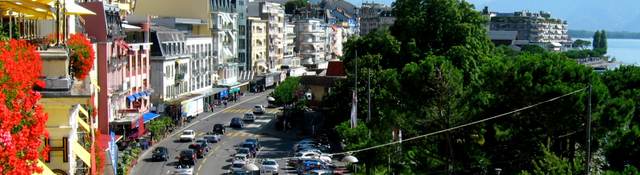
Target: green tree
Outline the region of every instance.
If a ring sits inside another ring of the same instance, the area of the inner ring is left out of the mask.
[[[593,45],[592,47],[595,51],[595,49],[601,48],[601,41],[600,43],[601,38],[601,34],[599,30],[595,32],[593,36],[593,43],[592,41]]]
[[[523,47],[522,45],[521,51],[523,52],[537,54],[541,54],[546,52],[546,49],[538,45],[524,45]]]
[[[308,1],[306,0],[290,0],[285,3],[285,13],[288,14],[294,14],[297,9],[300,8],[305,7],[308,5]]]
[[[605,53],[606,55],[608,46],[607,41],[607,37],[606,32],[607,31],[603,30],[602,29],[599,41],[600,42],[599,44],[599,48],[604,55]]]
[[[589,45],[592,45],[591,41],[581,40],[583,39],[579,39],[577,40],[572,43],[572,47],[574,48],[578,48],[583,50],[588,48]]]
[[[425,58],[429,53],[436,55],[447,55],[455,66],[465,70],[475,69],[479,61],[485,58],[491,51],[493,47],[486,33],[485,25],[488,19],[474,9],[472,5],[465,1],[453,0],[398,0],[393,3],[393,12],[396,18],[395,24],[391,27],[391,32],[402,44],[402,56],[409,59],[404,63],[413,62],[417,62],[421,59]]]
[[[281,105],[290,104],[294,103],[301,91],[302,90],[300,84],[300,77],[289,77],[286,79],[277,87],[275,89],[271,94],[272,97],[275,98],[275,104],[277,105]]]
[[[546,174],[560,174],[565,175],[580,174],[584,174],[583,163],[579,160],[569,160],[565,158],[560,157],[555,154],[546,146],[542,145],[541,148],[544,156],[531,162],[534,166],[532,173],[537,175]],[[524,171],[520,174],[529,174],[529,171]]]

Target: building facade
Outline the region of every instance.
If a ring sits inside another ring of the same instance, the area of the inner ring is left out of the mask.
[[[395,22],[395,18],[392,14],[392,8],[383,4],[377,3],[363,3],[360,9],[360,20],[359,25],[360,23],[360,35],[365,35],[369,33],[378,29],[390,27]]]
[[[285,38],[284,31],[285,25],[284,8],[281,4],[269,2],[253,2],[249,7],[250,15],[255,16],[259,16],[263,20],[267,21],[267,62],[266,62],[268,70],[271,72],[275,72],[281,69],[284,57]]]
[[[247,67],[255,74],[263,74],[268,71],[267,62],[267,21],[257,17],[249,17],[247,21],[248,26],[250,30],[248,37],[250,46],[248,51],[249,59]]]
[[[254,0],[237,0],[236,8],[238,16],[237,15],[238,35],[238,51],[239,69],[241,72],[251,70],[247,67],[249,66],[248,57],[249,42],[247,38],[249,34],[250,30],[248,27],[248,19],[247,21],[248,13],[248,5]]]
[[[238,41],[237,28],[237,19],[238,15],[236,11],[236,0],[211,0],[211,7],[210,11],[212,23],[210,26],[212,31],[213,43],[215,53],[214,66],[217,72],[216,84],[228,86],[238,84],[239,66],[237,56]]]
[[[491,12],[489,15],[490,19],[489,31],[516,31],[517,33],[516,40],[525,40],[531,43],[540,43],[568,45],[571,45],[571,40],[568,34],[568,26],[566,21],[556,18],[552,18],[550,13],[544,12],[535,13],[526,11],[518,11],[520,12],[506,13],[499,13]]]
[[[324,62],[326,61],[327,45],[327,33],[323,24],[320,20],[314,19],[305,19],[296,21],[295,25],[296,41],[296,47],[299,52],[301,59],[301,65],[308,66]]]

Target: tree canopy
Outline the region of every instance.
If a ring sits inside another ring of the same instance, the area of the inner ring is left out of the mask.
[[[285,13],[288,14],[294,14],[296,9],[303,7],[306,7],[308,4],[308,0],[289,0],[284,4],[285,8]]]
[[[635,77],[640,77],[640,68],[626,67],[601,75],[596,73],[590,68],[575,62],[572,58],[596,53],[578,51],[563,53],[547,52],[535,46],[520,52],[503,47],[494,48],[487,38],[485,28],[485,19],[466,2],[455,0],[399,0],[394,3],[394,13],[398,19],[389,31],[379,31],[349,40],[345,46],[344,60],[348,74],[347,79],[336,83],[335,87],[325,98],[322,105],[327,109],[327,122],[325,126],[333,127],[346,142],[347,151],[386,143],[396,139],[391,133],[401,130],[404,138],[414,137],[479,120],[528,106],[569,93],[574,94],[497,119],[396,145],[355,153],[362,162],[367,174],[381,173],[422,174],[492,174],[493,168],[502,168],[504,174],[530,173],[584,173],[585,138],[588,94],[587,87],[592,86],[593,153],[599,161],[594,161],[594,171],[612,173],[635,170],[627,167],[638,167],[639,148],[635,142],[640,138],[640,121],[636,112],[640,91]],[[356,71],[359,75],[357,93],[361,100],[370,92],[372,101],[360,100],[358,104],[358,128],[349,128],[348,122],[349,110]],[[370,91],[366,86],[368,80],[371,85]],[[372,111],[366,110],[370,102]],[[371,119],[365,117],[371,111]]]

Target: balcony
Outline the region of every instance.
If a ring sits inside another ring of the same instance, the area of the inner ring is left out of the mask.
[[[179,73],[175,74],[175,82],[177,83],[184,82],[185,78],[186,77],[184,73]]]

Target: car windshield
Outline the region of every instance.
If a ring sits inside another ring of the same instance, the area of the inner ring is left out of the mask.
[[[184,130],[183,135],[191,135],[192,133],[192,131],[185,131]]]
[[[249,149],[240,149],[239,148],[238,153],[244,154],[249,153]]]
[[[184,151],[182,151],[180,155],[183,156],[191,156],[192,155],[192,151],[186,150]]]
[[[237,168],[243,168],[244,164],[238,163],[234,163],[232,166],[232,167]]]
[[[265,161],[261,164],[266,165],[276,165],[276,162],[274,161]]]

